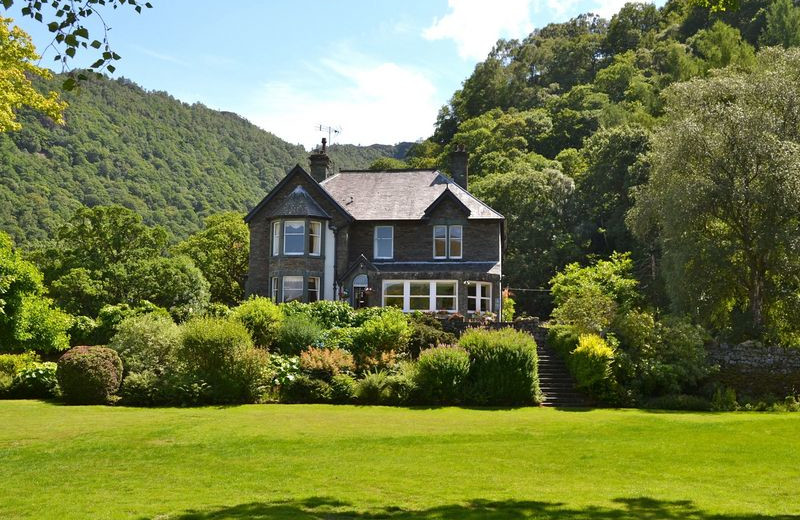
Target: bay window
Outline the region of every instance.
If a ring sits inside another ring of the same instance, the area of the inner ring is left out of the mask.
[[[383,282],[383,306],[394,306],[406,312],[417,311],[435,312],[440,311],[453,312],[457,311],[457,282],[449,280],[418,281],[414,280],[390,280]]]
[[[470,312],[480,313],[491,312],[491,283],[485,282],[467,282],[467,310]]]
[[[278,256],[280,253],[280,221],[276,221],[272,223],[272,256]]]
[[[317,302],[319,299],[320,279],[317,277],[309,277],[307,280],[307,296],[308,303]]]
[[[375,226],[374,235],[374,258],[379,259],[389,259],[393,258],[393,226]]]
[[[279,301],[279,281],[278,277],[271,277],[271,298],[273,302],[278,303]]]
[[[284,235],[284,255],[303,255],[305,252],[305,221],[284,221],[283,231]]]
[[[303,276],[283,276],[283,295],[282,302],[302,301],[303,295]]]
[[[322,228],[321,223],[316,221],[309,222],[309,253],[314,256],[319,256],[321,252],[321,232]]]

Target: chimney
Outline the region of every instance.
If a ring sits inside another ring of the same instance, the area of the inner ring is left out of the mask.
[[[463,144],[457,144],[454,151],[450,152],[450,168],[453,181],[467,191],[468,188],[468,154]]]
[[[309,158],[310,166],[310,175],[319,183],[326,179],[329,169],[330,159],[326,152],[327,139],[322,137],[322,146],[311,154]]]

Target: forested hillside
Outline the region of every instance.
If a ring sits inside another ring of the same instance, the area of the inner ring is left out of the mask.
[[[701,249],[666,252],[659,223],[633,237],[630,211],[636,202],[637,187],[646,184],[651,176],[654,142],[668,137],[657,132],[682,103],[678,94],[666,95],[671,85],[692,80],[700,82],[680,92],[705,92],[705,82],[727,67],[729,79],[728,103],[737,98],[733,86],[748,81],[745,76],[776,64],[775,56],[758,60],[758,53],[768,46],[791,47],[800,44],[800,9],[789,0],[743,0],[736,9],[714,13],[690,0],[669,0],[662,9],[646,3],[628,3],[608,21],[589,14],[538,29],[523,40],[500,41],[440,111],[434,136],[410,150],[407,161],[413,165],[436,164],[446,168],[448,153],[459,143],[470,151],[470,190],[502,212],[508,219],[509,241],[504,272],[523,309],[546,317],[551,303],[546,290],[551,277],[570,262],[606,258],[615,251],[632,253],[636,274],[654,305],[665,305],[671,295],[674,309],[698,308],[680,304],[676,291],[693,292],[680,284],[683,278],[675,266],[704,264],[693,256],[710,254]],[[725,315],[748,299],[727,295]],[[719,98],[709,95],[705,102],[725,107],[724,93]],[[728,229],[729,223],[705,221],[710,228]],[[717,253],[735,262],[738,257],[730,251]],[[770,136],[754,134],[751,138],[768,143]],[[673,200],[679,206],[664,211],[674,211],[687,200]],[[715,281],[719,284],[735,285],[736,281]],[[672,266],[672,274],[664,277],[665,269]],[[733,208],[719,208],[722,216]],[[770,70],[776,77],[783,72]]]
[[[47,238],[82,205],[122,204],[142,215],[146,223],[163,225],[177,240],[200,229],[205,216],[227,210],[244,211],[253,206],[296,163],[307,165],[307,152],[300,146],[290,144],[255,126],[236,114],[212,110],[200,104],[189,105],[161,92],[147,92],[128,80],[92,79],[77,91],[61,93],[69,105],[65,115],[66,123],[62,128],[33,112],[20,113],[21,131],[0,134],[0,229],[11,234],[20,245]],[[409,145],[334,146],[330,152],[336,168],[365,168],[378,157],[403,155]],[[56,88],[64,79],[56,77],[49,88]]]

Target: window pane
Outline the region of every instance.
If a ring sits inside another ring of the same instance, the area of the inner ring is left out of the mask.
[[[286,234],[284,238],[285,246],[285,254],[304,254],[304,235],[290,235]]]
[[[477,299],[475,298],[470,297],[468,300],[467,310],[471,312],[476,312],[477,308],[476,310]]]
[[[392,258],[392,245],[390,240],[378,240],[376,245],[377,247],[376,253],[376,257],[383,258]]]
[[[286,302],[297,300],[301,300],[303,295],[303,277],[291,277],[283,277],[283,301]]]
[[[410,294],[413,296],[428,296],[430,293],[430,282],[410,282]]]
[[[455,287],[455,283],[449,282],[436,282],[436,296],[455,296],[456,291]]]
[[[477,292],[477,284],[473,282],[469,282],[467,286],[467,292],[469,297],[475,297]]]
[[[311,222],[309,229],[309,248],[310,254],[315,255],[319,255],[321,251],[321,222]]]
[[[460,239],[462,236],[462,226],[458,225],[456,226],[450,226],[450,234],[451,238],[455,238]]]
[[[422,310],[426,311],[430,309],[430,299],[427,297],[411,297],[409,303],[410,310]]]
[[[403,296],[403,282],[386,284],[384,291],[384,294],[389,295],[396,295]]]
[[[392,239],[392,226],[377,226],[376,229],[376,237],[379,239]]]
[[[438,258],[444,258],[447,256],[446,247],[446,239],[434,239],[434,256]]]
[[[436,310],[452,311],[456,311],[456,299],[451,297],[436,297]]]
[[[459,258],[462,256],[461,239],[455,240],[451,238],[450,245],[450,258]]]
[[[353,282],[353,286],[356,287],[367,287],[368,285],[368,277],[362,274],[355,277]]]
[[[304,222],[296,221],[286,221],[284,228],[284,232],[288,234],[304,234]]]
[[[272,280],[272,285],[271,290],[272,300],[277,303],[278,302],[279,288],[278,284],[279,282],[277,277],[273,277]]]
[[[403,297],[391,296],[386,296],[384,299],[384,306],[393,306],[402,309],[403,307]]]
[[[280,251],[280,222],[273,222],[272,227],[272,255],[275,256],[279,255]]]
[[[308,296],[308,302],[316,302],[319,298],[319,278],[315,277],[308,277],[308,286],[307,290]]]
[[[447,230],[446,226],[434,226],[434,238],[446,238],[447,236]]]

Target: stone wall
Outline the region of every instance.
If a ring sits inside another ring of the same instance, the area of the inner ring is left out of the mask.
[[[715,344],[708,348],[708,358],[711,364],[719,365],[719,372],[716,377],[719,382],[736,389],[740,393],[755,395],[772,394],[778,397],[800,393],[800,349],[796,349],[773,346],[766,346],[756,342],[749,341],[737,345]]]

